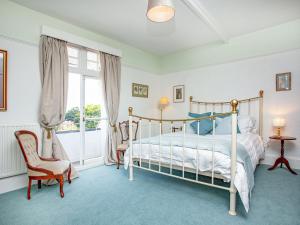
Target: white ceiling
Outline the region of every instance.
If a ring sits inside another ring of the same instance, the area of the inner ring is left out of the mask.
[[[11,0],[14,2],[27,7],[90,30],[110,37],[141,49],[157,54],[161,55],[218,41],[220,41],[220,36],[200,18],[193,13],[183,2],[183,0],[174,0],[176,8],[175,20],[162,24],[152,23],[146,19],[147,0],[42,0]],[[245,34],[300,18],[300,0],[194,0],[199,2],[219,26],[223,33],[229,38]]]

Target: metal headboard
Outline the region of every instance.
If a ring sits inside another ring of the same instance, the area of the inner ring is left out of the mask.
[[[230,111],[231,109],[230,101],[218,102],[194,101],[192,96],[190,96],[190,112],[202,113],[203,112],[216,112],[216,110],[220,110],[218,112],[222,113]],[[258,103],[258,122],[259,126],[258,127],[258,131],[260,136],[263,137],[263,103],[264,91],[260,90],[258,95],[259,96],[250,98],[238,100],[239,104],[238,107],[240,111],[245,105],[247,108],[247,114],[251,116],[254,110],[252,106]],[[196,106],[196,111],[195,109]]]

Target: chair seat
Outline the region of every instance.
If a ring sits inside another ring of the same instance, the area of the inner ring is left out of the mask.
[[[128,144],[121,144],[117,146],[117,150],[124,151],[128,148]]]
[[[45,169],[53,172],[55,176],[56,175],[62,174],[68,169],[70,165],[70,161],[65,160],[62,160],[58,161],[43,161],[38,165],[35,167]],[[28,169],[28,175],[31,176],[45,176],[46,174],[44,173],[35,171]]]

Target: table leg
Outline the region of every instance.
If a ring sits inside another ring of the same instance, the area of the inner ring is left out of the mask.
[[[284,140],[281,140],[281,155],[275,162],[273,166],[268,169],[268,170],[272,170],[274,169],[280,164],[281,169],[282,167],[282,165],[285,164],[288,170],[295,175],[297,175],[297,173],[291,169],[291,168],[288,161],[284,156]]]
[[[297,173],[291,169],[291,168],[287,159],[283,158],[283,162],[286,166],[287,168],[292,174],[297,175]]]
[[[284,140],[281,140],[281,157],[283,160],[284,157]],[[282,159],[281,161],[280,168],[282,168],[283,162],[283,161]]]
[[[276,160],[273,166],[268,169],[268,170],[272,170],[275,169],[280,163],[282,166],[282,158],[280,157],[277,159]]]

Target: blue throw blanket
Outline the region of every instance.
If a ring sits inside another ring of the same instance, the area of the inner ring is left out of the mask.
[[[195,149],[202,149],[212,151],[214,144],[215,151],[226,155],[230,157],[231,149],[231,140],[219,139],[214,139],[213,136],[189,135],[188,133],[183,144],[183,133],[179,133],[166,134],[162,135],[160,141],[159,136],[148,138],[141,139],[141,144],[146,144],[159,145],[159,142],[163,146],[169,146],[172,144],[174,146],[190,148]],[[238,143],[237,144],[237,161],[243,164],[247,176],[249,191],[250,194],[254,185],[254,169],[251,162],[250,156],[244,146]],[[139,140],[133,143],[139,143]]]

